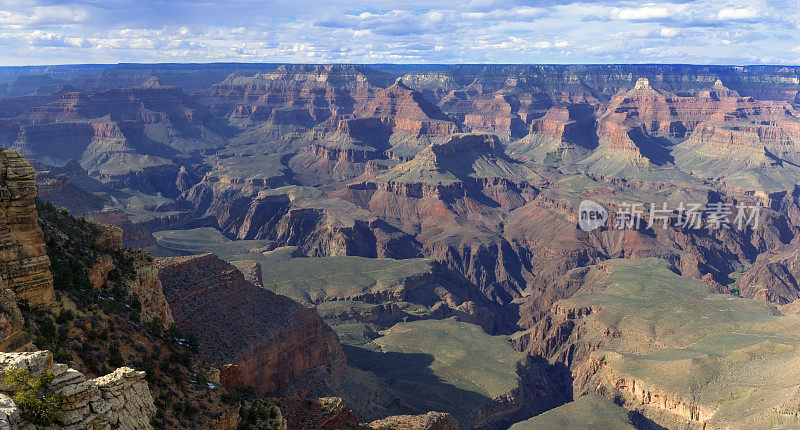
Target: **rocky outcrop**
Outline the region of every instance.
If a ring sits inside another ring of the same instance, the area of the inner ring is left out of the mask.
[[[213,111],[227,116],[232,124],[244,126],[269,122],[276,125],[299,126],[310,126],[322,122],[332,115],[352,113],[355,105],[359,100],[367,99],[377,87],[381,88],[391,82],[387,75],[365,67],[344,65],[312,66],[298,66],[280,66],[275,72],[258,74],[246,77],[236,74],[230,76],[210,89],[205,100]]]
[[[376,92],[373,97],[357,108],[355,115],[359,117],[368,117],[387,118],[390,122],[393,132],[418,138],[423,136],[427,137],[446,136],[458,131],[458,126],[454,123],[434,105],[424,98],[422,94],[403,84],[402,79],[398,78],[394,84],[385,89]]]
[[[60,429],[107,429],[111,428],[135,430],[152,428],[150,420],[156,412],[152,397],[144,377],[146,373],[122,367],[107,375],[93,379],[88,379],[81,373],[63,364],[54,364],[49,350],[29,353],[0,353],[0,366],[3,372],[13,369],[28,370],[32,376],[37,377],[46,371],[51,371],[54,377],[50,387],[53,393],[64,397],[55,424],[47,428]],[[24,419],[12,397],[21,388],[5,381],[0,386],[0,399],[3,405],[3,415],[0,419],[0,427],[19,430],[40,428]]]
[[[0,350],[5,351],[13,351],[18,350],[29,343],[29,337],[27,333],[24,329],[24,319],[18,307],[16,298],[13,292],[5,286],[4,281],[0,281]]]
[[[369,428],[359,423],[358,419],[348,407],[343,399],[336,397],[310,398],[306,399],[295,397],[277,399],[280,409],[288,424],[288,430],[365,430]]]
[[[260,393],[273,393],[285,388],[294,380],[309,372],[320,372],[328,377],[340,371],[344,361],[338,337],[322,320],[313,308],[306,308],[290,299],[256,287],[245,280],[241,272],[211,253],[199,256],[159,259],[157,265],[162,285],[176,324],[183,332],[195,334],[201,343],[201,357],[219,366],[230,365],[223,372],[222,380],[229,386],[251,385]]]
[[[34,200],[37,192],[35,180],[36,174],[26,159],[13,151],[0,148],[0,267],[0,347],[1,351],[13,351],[24,347],[30,340],[24,329],[24,320],[17,304],[17,299],[22,298],[38,304],[48,304],[54,297],[52,278],[50,271],[50,261],[46,254],[42,232],[39,226]]]
[[[140,318],[147,323],[157,318],[166,328],[173,323],[173,318],[158,276],[158,271],[152,261],[151,257],[140,254],[134,257],[132,261],[123,263],[131,265],[128,269],[132,271],[131,277],[122,279],[123,287],[126,293],[130,294],[137,298],[141,306],[140,311]],[[99,290],[105,287],[110,274],[115,270],[117,277],[121,268],[116,266],[115,260],[108,255],[102,255],[94,265],[88,269],[88,277],[94,288]],[[110,232],[101,235],[99,240],[104,241],[103,245],[113,249],[122,249],[123,237],[119,228],[115,227],[106,227],[103,232]]]
[[[18,299],[26,299],[33,303],[47,304],[54,296],[52,276],[49,270],[50,262],[47,256],[42,232],[38,224],[34,199],[37,193],[36,174],[29,162],[15,151],[0,148],[0,261],[2,265],[2,274],[7,288],[11,289]]]
[[[762,255],[736,282],[739,292],[742,297],[752,298],[765,301],[777,305],[787,305],[800,299],[800,285],[797,280],[800,276],[800,256],[796,245],[790,245]]]
[[[419,430],[458,430],[459,427],[456,421],[447,413],[429,412],[427,414],[421,415],[404,415],[394,416],[379,420],[373,421],[368,425],[373,429]]]
[[[158,270],[151,264],[143,264],[135,269],[135,279],[126,283],[129,292],[135,296],[141,304],[141,318],[145,321],[151,321],[157,318],[167,327],[173,323],[173,317],[164,294],[161,282],[158,275]]]
[[[91,220],[98,223],[117,227],[122,229],[122,247],[130,249],[138,249],[148,251],[153,251],[156,247],[156,240],[150,232],[139,224],[135,224],[120,210],[105,210],[107,211],[89,213],[86,217]]]

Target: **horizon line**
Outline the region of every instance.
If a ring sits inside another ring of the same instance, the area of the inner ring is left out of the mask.
[[[123,66],[128,65],[147,66],[170,65],[323,65],[378,66],[494,66],[678,66],[701,67],[766,67],[789,68],[800,68],[800,63],[795,65],[773,64],[713,63],[709,64],[693,63],[656,63],[646,62],[616,63],[612,62],[606,63],[516,63],[494,62],[468,63],[412,63],[388,62],[280,62],[216,61],[209,62],[128,62],[106,63],[68,63],[46,64],[0,65],[0,69],[5,68],[63,67],[86,66]]]

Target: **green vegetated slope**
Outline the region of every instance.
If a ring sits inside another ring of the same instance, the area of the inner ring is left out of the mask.
[[[260,252],[268,241],[252,240],[230,240],[213,228],[198,228],[200,229],[160,231],[155,233],[162,254],[192,254],[211,252],[228,261],[251,260],[261,264],[263,287],[307,304],[321,303],[327,299],[338,299],[393,290],[403,278],[430,272],[430,261],[423,259],[408,259],[404,260],[378,259],[350,256],[340,256],[315,258],[293,257],[294,247],[285,247],[266,252]]]
[[[621,390],[630,407],[638,407],[637,402],[651,403],[644,410],[660,419],[683,419],[710,423],[715,427],[750,428],[797,426],[800,400],[800,315],[783,316],[772,306],[763,302],[715,293],[702,282],[682,277],[670,271],[665,261],[656,259],[612,260],[594,267],[583,288],[574,296],[557,304],[563,315],[579,309],[590,310],[588,316],[577,319],[582,345],[600,344],[605,347],[591,353],[596,363],[602,363],[592,382],[585,385],[588,390],[599,384],[607,384]]]
[[[444,320],[425,320],[397,324],[373,340],[357,346],[346,346],[349,365],[374,373],[390,391],[414,409],[450,412],[465,428],[469,428],[470,413],[490,399],[507,393],[518,386],[517,363],[524,357],[523,353],[514,350],[505,336],[489,336],[476,325],[460,322],[452,318]],[[346,327],[352,334],[355,327]]]
[[[510,430],[571,430],[592,429],[615,430],[631,430],[635,429],[629,418],[629,412],[597,394],[589,394],[574,401],[541,414],[528,420],[512,425]]]

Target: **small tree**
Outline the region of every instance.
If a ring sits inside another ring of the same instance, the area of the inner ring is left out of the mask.
[[[13,398],[21,413],[22,417],[34,424],[46,426],[52,425],[58,417],[64,400],[62,395],[54,393],[50,386],[54,378],[53,371],[47,370],[37,377],[31,375],[30,371],[23,369],[12,369],[5,372],[5,384],[14,385],[22,388],[14,394]]]

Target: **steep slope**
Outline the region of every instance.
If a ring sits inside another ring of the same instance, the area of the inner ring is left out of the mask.
[[[310,65],[279,66],[274,72],[245,77],[235,74],[212,86],[203,101],[216,113],[225,115],[232,124],[240,126],[266,125],[270,128],[291,127],[307,127],[324,121],[333,114],[352,114],[357,103],[366,98],[378,88],[385,88],[391,81],[388,75],[361,66],[339,65],[316,66]]]
[[[516,158],[526,161],[556,166],[577,162],[588,156],[597,146],[596,122],[594,108],[588,104],[573,104],[564,106],[555,106],[551,108],[542,116],[531,121],[527,135],[519,140],[510,142],[507,146],[509,153]]]
[[[406,161],[434,141],[439,141],[458,130],[458,126],[418,92],[403,84],[400,78],[393,85],[375,92],[357,103],[352,116],[337,116],[329,118],[327,122],[316,127],[306,138],[311,140],[309,148],[292,159],[288,164],[304,182],[322,181],[332,179],[345,180],[364,174],[368,160],[389,158]]]
[[[591,428],[613,430],[632,430],[636,428],[630,420],[628,411],[616,405],[609,400],[595,394],[587,394],[567,404],[553,409],[528,420],[513,424],[510,430],[564,430],[584,428]]]
[[[677,146],[675,152],[675,162],[681,169],[705,178],[720,180],[730,187],[745,190],[774,191],[792,188],[800,169],[800,114],[788,103],[755,102],[751,100],[741,100],[725,113],[698,125],[687,140]]]
[[[675,135],[678,139],[676,128],[677,113],[671,103],[674,95],[651,87],[648,79],[640,77],[633,89],[615,95],[611,100],[605,114],[601,115],[598,121],[599,146],[593,154],[581,163],[591,173],[614,177],[635,175],[641,170],[648,170],[672,162],[668,146],[670,142],[665,136]]]
[[[12,146],[28,157],[47,165],[62,166],[71,159],[78,160],[91,175],[118,188],[129,187],[138,188],[151,193],[162,192],[167,195],[176,195],[174,188],[167,185],[175,182],[180,167],[175,163],[185,163],[188,155],[183,154],[223,146],[228,127],[212,116],[190,96],[185,95],[179,88],[161,85],[157,80],[152,79],[138,87],[109,89],[92,95],[78,92],[64,93],[59,100],[29,110],[25,113],[8,121],[10,127],[17,127],[18,135]]]
[[[341,371],[344,362],[338,337],[317,315],[314,309],[306,308],[286,297],[258,288],[247,282],[237,269],[211,254],[192,257],[178,257],[163,259],[158,262],[159,276],[178,327],[185,332],[195,334],[200,342],[200,353],[203,358],[223,368],[222,381],[228,387],[251,385],[261,394],[276,392],[287,387],[289,383],[307,373],[316,372],[319,376]]]
[[[785,305],[786,311],[793,312],[799,302],[795,303],[800,297],[800,286],[797,280],[800,275],[800,255],[795,244],[770,251],[764,254],[736,280],[736,285],[742,297],[757,299],[777,305]]]
[[[665,262],[653,259],[639,260],[612,260],[591,268],[577,293],[569,299],[556,303],[547,317],[517,339],[520,345],[554,362],[565,363],[572,371],[575,396],[592,391],[616,400],[623,406],[667,427],[702,426],[709,428],[743,427],[754,428],[777,423],[782,427],[797,426],[796,404],[798,373],[786,370],[796,368],[798,359],[797,343],[800,320],[795,316],[781,316],[774,307],[761,302],[717,294],[702,283],[681,277],[671,272]],[[754,378],[762,382],[756,386],[751,383]]]

